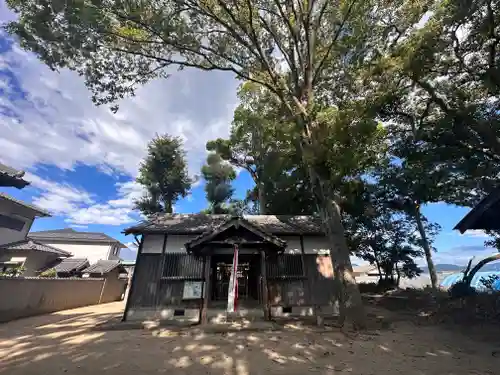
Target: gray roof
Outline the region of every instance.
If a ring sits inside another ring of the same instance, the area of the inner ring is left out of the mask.
[[[67,258],[57,265],[54,268],[57,273],[67,273],[76,271],[80,271],[85,268],[89,266],[89,261],[85,258]]]
[[[19,171],[15,169],[0,163],[0,186],[12,186],[21,189],[30,184],[28,181],[24,180],[23,175],[24,177],[25,171]]]
[[[34,211],[36,216],[46,217],[50,217],[51,215],[49,212],[43,209],[31,204],[22,201],[14,198],[4,193],[0,193],[0,200],[3,199],[7,200],[15,204],[31,210]]]
[[[37,251],[48,252],[56,254],[60,256],[68,257],[71,256],[71,253],[57,248],[55,247],[46,245],[35,241],[29,238],[24,240],[6,244],[0,246],[0,250],[32,250]]]
[[[119,241],[103,233],[97,232],[82,232],[76,231],[71,228],[63,228],[65,229],[48,230],[46,231],[30,232],[29,236],[38,240],[49,240],[62,241],[67,240],[87,242],[108,243],[116,243],[120,244],[122,248],[127,247]]]
[[[82,270],[82,273],[94,273],[105,274],[113,270],[118,267],[122,267],[123,268],[119,260],[99,260],[98,262]],[[125,269],[123,269],[124,274],[125,273]]]
[[[230,215],[188,214],[157,214],[152,216],[148,219],[124,231],[125,234],[157,233],[176,234],[201,234],[216,228],[234,217]],[[301,234],[308,235],[314,234],[319,235],[323,235],[324,233],[321,227],[321,222],[319,218],[312,216],[270,215],[243,215],[243,219],[259,229],[271,234],[280,235],[288,234],[293,235]]]
[[[286,242],[275,236],[266,232],[262,231],[260,227],[258,227],[249,221],[242,218],[235,217],[228,220],[221,225],[215,228],[201,234],[185,244],[185,246],[188,251],[205,242],[210,240],[217,235],[227,230],[232,227],[241,226],[252,232],[261,238],[275,245],[279,248],[286,248]]]
[[[500,188],[496,188],[479,202],[473,209],[466,214],[454,228],[456,230],[458,229],[462,234],[467,230],[500,230]]]

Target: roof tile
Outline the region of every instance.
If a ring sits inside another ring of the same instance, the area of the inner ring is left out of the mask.
[[[10,201],[18,205],[25,207],[34,211],[40,216],[50,217],[51,215],[49,212],[41,208],[31,204],[22,201],[14,198],[4,193],[0,193],[0,198]]]
[[[104,233],[96,232],[82,232],[76,231],[70,228],[66,228],[62,229],[34,232],[30,232],[29,237],[39,240],[64,240],[87,241],[91,242],[112,243],[120,243],[122,248],[127,247],[117,240],[109,236]]]
[[[190,214],[157,214],[152,216],[148,219],[124,231],[125,234],[136,233],[150,233],[155,232],[171,234],[202,234],[214,229],[221,225],[234,216],[228,215]],[[244,215],[243,218],[251,224],[268,233],[277,235],[292,234],[316,234],[321,235],[324,233],[321,227],[321,220],[314,216],[271,215]]]
[[[99,260],[98,262],[82,270],[82,273],[96,273],[105,274],[115,269],[116,268],[121,266],[121,264],[119,260]]]
[[[89,266],[89,261],[85,258],[69,258],[65,259],[60,263],[54,267],[57,273],[67,273],[71,272],[80,271],[85,268]]]
[[[67,257],[71,256],[71,253],[55,247],[43,244],[33,240],[33,239],[28,238],[25,240],[19,241],[2,245],[0,247],[1,250],[31,250],[54,253],[58,255]]]

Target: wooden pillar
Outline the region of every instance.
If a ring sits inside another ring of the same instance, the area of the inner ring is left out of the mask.
[[[164,271],[166,259],[166,251],[167,241],[168,235],[165,233],[162,247],[162,251],[159,265],[158,266],[157,273],[155,277],[156,281],[156,287],[154,299],[155,303],[155,309],[159,319],[160,318],[160,314],[162,302],[161,290],[162,278],[164,274]]]
[[[313,275],[311,275],[308,268],[308,264],[305,260],[305,254],[304,239],[302,234],[300,237],[301,253],[303,268],[303,274],[306,279],[305,281],[306,285],[307,294],[308,294],[307,300],[308,304],[312,305],[313,315],[318,326],[322,326],[323,322],[322,323],[322,318],[320,315],[318,306],[316,305],[316,301],[315,290],[313,284]]]
[[[204,281],[202,305],[200,315],[200,324],[205,324],[209,321],[207,319],[208,301],[210,297],[211,283],[211,256],[206,254],[204,261]]]
[[[140,241],[136,258],[136,260],[130,286],[129,285],[128,295],[124,296],[126,300],[124,312],[122,317],[122,321],[126,321],[127,314],[131,304],[132,298],[136,292],[137,287],[136,284],[136,276],[139,271],[142,257],[142,251],[144,240],[145,235],[143,234]]]
[[[264,250],[261,250],[261,269],[262,291],[262,297],[264,317],[265,320],[270,320],[271,316],[270,315],[269,296],[268,292],[267,275],[266,269],[265,252]]]

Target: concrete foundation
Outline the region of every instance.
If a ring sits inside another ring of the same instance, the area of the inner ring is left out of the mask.
[[[181,307],[177,308],[169,307],[168,308],[158,309],[151,308],[129,309],[126,319],[128,321],[171,320],[191,322],[198,322],[200,313],[200,309],[193,308],[185,309]],[[215,323],[220,323],[243,318],[250,321],[260,320],[264,318],[263,310],[259,308],[250,308],[252,309],[241,308],[233,313],[228,313],[223,309],[209,308],[207,311],[207,317],[210,322]],[[312,306],[294,306],[290,308],[279,306],[271,307],[271,317],[289,317],[314,316],[314,310]],[[338,308],[335,306],[319,306],[317,312],[321,315],[338,315]]]

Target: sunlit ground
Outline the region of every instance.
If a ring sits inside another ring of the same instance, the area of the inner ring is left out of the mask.
[[[299,323],[286,325],[281,332],[246,332],[206,333],[196,328],[178,331],[166,329],[150,330],[95,330],[96,325],[119,315],[124,305],[120,303],[113,303],[16,321],[0,325],[0,374],[49,374],[121,374],[226,374],[234,375],[257,374],[337,374],[341,373],[364,374],[446,375],[473,374],[499,374],[500,358],[497,353],[499,343],[483,342],[468,337],[455,331],[437,326],[417,326],[408,321],[398,320],[388,328],[371,330],[364,334],[344,334],[335,329],[323,332]]]

